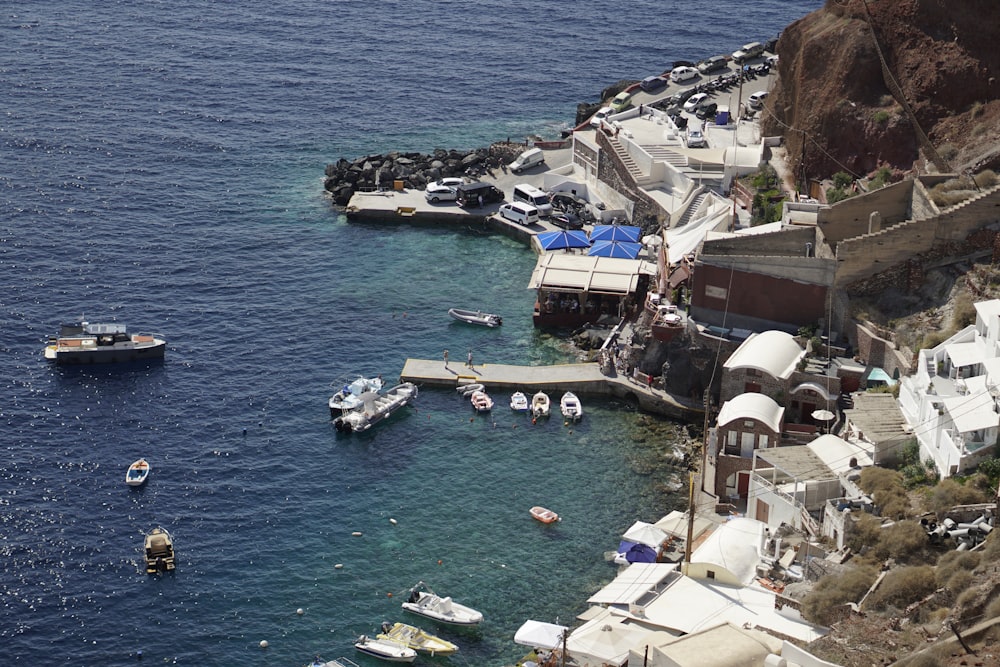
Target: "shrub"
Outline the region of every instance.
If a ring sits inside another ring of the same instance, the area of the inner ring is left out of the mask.
[[[927,510],[933,512],[941,519],[949,509],[957,505],[961,505],[988,502],[991,497],[973,486],[966,486],[961,484],[952,477],[939,481],[926,501]]]
[[[853,183],[854,179],[852,175],[843,171],[841,171],[834,174],[832,178],[834,187],[840,189],[846,189]]]
[[[869,514],[865,513],[854,523],[852,529],[845,539],[845,543],[852,551],[860,553],[866,548],[878,543],[881,530],[881,521],[877,518]]]
[[[909,501],[903,481],[903,475],[899,472],[873,466],[862,470],[861,477],[859,484],[864,491],[872,496],[882,516],[889,518],[903,518],[909,514]]]
[[[884,107],[892,106],[895,102],[895,98],[890,94],[883,94],[879,100],[879,106]]]
[[[872,118],[873,122],[877,124],[885,124],[889,119],[889,113],[884,110],[878,110],[873,113]]]
[[[963,573],[968,573],[971,578],[971,573],[981,563],[981,554],[977,552],[970,552],[948,551],[939,558],[936,568],[936,582],[938,587],[948,587],[955,593],[959,592],[957,588],[952,588],[951,581],[958,583],[957,576]]]
[[[896,568],[887,574],[880,586],[869,599],[867,606],[881,610],[891,606],[901,608],[919,600],[936,590],[934,571],[932,567],[926,565]]]
[[[957,330],[975,323],[976,319],[976,314],[975,305],[971,294],[967,293],[961,293],[956,298],[952,317],[953,327]]]
[[[980,553],[981,553],[984,564],[992,562],[1000,558],[1000,538],[997,531],[994,531],[989,534]]]
[[[977,471],[986,477],[986,486],[996,488],[1000,480],[1000,459],[996,458],[992,458],[982,461],[978,466]]]
[[[956,146],[950,143],[942,144],[938,149],[938,153],[942,156],[941,157],[947,160],[951,160],[955,158],[958,154],[958,150]]]
[[[826,191],[826,197],[827,203],[832,204],[846,199],[851,196],[849,192],[839,188],[828,188]]]
[[[849,602],[858,602],[867,591],[877,576],[877,569],[870,567],[857,567],[839,575],[829,575],[820,580],[803,601],[802,606],[803,617],[812,622],[822,624],[828,624],[831,620],[830,613],[834,608]]]
[[[979,188],[988,188],[993,186],[1000,182],[1000,178],[993,170],[985,170],[977,174],[973,178],[973,179]]]
[[[871,189],[876,189],[884,187],[891,182],[892,172],[888,167],[880,167],[872,176],[869,183]]]
[[[970,106],[969,112],[969,116],[973,119],[977,118],[982,115],[983,111],[983,106],[981,102],[977,101]]]
[[[921,558],[928,543],[927,535],[924,529],[917,521],[900,521],[880,531],[877,542],[874,546],[874,555],[880,559],[893,558],[899,561],[913,560]]]
[[[995,618],[1000,615],[1000,597],[999,597],[992,600],[987,606],[984,614],[986,618]]]

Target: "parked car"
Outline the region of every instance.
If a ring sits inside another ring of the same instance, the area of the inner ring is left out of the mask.
[[[719,55],[708,58],[700,62],[697,66],[698,71],[703,74],[709,73],[727,67],[727,57]]]
[[[616,95],[610,104],[611,113],[615,114],[625,110],[631,105],[632,95],[626,91],[623,91]]]
[[[698,106],[695,111],[696,118],[703,119],[714,118],[718,108],[718,104],[714,102],[705,102]]]
[[[554,192],[550,194],[550,200],[554,208],[564,211],[571,209],[575,209],[588,206],[588,202],[584,199],[579,197],[574,194],[566,192]]]
[[[749,108],[757,109],[761,108],[768,95],[768,91],[758,91],[751,94],[748,99]]]
[[[683,66],[675,68],[671,71],[670,76],[671,81],[678,83],[688,81],[699,76],[698,70],[693,67],[687,66]]]
[[[691,96],[684,102],[683,107],[684,111],[692,112],[699,106],[708,99],[708,93],[698,93]]]
[[[427,190],[433,186],[441,186],[453,188],[456,188],[465,182],[463,178],[457,177],[447,177],[438,180],[427,185]]]
[[[611,112],[611,108],[608,106],[604,106],[599,109],[590,119],[590,125],[596,127],[600,127],[601,123]]]
[[[576,214],[569,212],[563,212],[552,216],[550,219],[553,224],[561,228],[569,230],[578,230],[583,228],[583,222]]]
[[[707,146],[707,141],[700,127],[700,126],[689,127],[687,133],[687,146],[690,148]]]
[[[538,211],[535,207],[519,202],[501,204],[498,211],[501,217],[507,220],[526,226],[539,223],[539,215]]]
[[[428,202],[435,203],[443,201],[455,201],[457,198],[457,191],[456,187],[444,185],[440,185],[435,183],[427,186],[425,194],[425,198]]]
[[[645,78],[640,82],[640,86],[643,91],[652,94],[664,89],[668,84],[667,80],[660,76],[650,76]]]
[[[733,52],[732,57],[736,63],[741,64],[747,60],[759,57],[764,51],[764,45],[759,42],[752,42],[742,46],[739,50]]]
[[[668,115],[678,129],[685,129],[688,124],[688,117],[683,115],[679,110],[674,113]]]

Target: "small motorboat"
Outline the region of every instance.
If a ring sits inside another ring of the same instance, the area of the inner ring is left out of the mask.
[[[543,523],[547,524],[560,521],[560,517],[556,512],[540,506],[534,506],[529,511],[533,518]]]
[[[407,601],[401,604],[403,609],[410,612],[442,623],[460,626],[475,626],[482,622],[484,616],[481,612],[455,602],[449,597],[441,597],[436,594],[423,582],[419,582],[410,591]]]
[[[414,384],[406,382],[395,386],[384,393],[366,392],[358,396],[361,402],[359,406],[353,409],[344,410],[342,414],[333,421],[335,429],[340,432],[361,432],[366,431],[413,401],[418,396],[418,388]]]
[[[399,642],[419,652],[426,653],[433,657],[451,655],[459,651],[458,645],[440,638],[414,626],[399,622],[392,624],[385,621],[382,625],[382,633],[378,635],[378,639],[387,639]]]
[[[175,555],[171,535],[164,529],[157,527],[145,536],[144,545],[144,556],[146,567],[146,573],[151,574],[175,570]]]
[[[485,386],[480,383],[472,383],[458,386],[456,390],[463,395],[463,397],[467,398],[471,397],[472,393],[485,390]]]
[[[519,412],[527,412],[530,408],[528,400],[526,396],[523,392],[518,391],[512,394],[510,401],[510,406],[511,410]]]
[[[582,406],[577,396],[571,392],[565,392],[561,398],[560,403],[561,414],[568,420],[577,421],[582,418],[583,411]]]
[[[498,314],[487,313],[477,310],[476,311],[453,308],[447,312],[451,317],[457,320],[468,323],[493,328],[502,325],[502,319]]]
[[[531,410],[533,417],[548,417],[550,413],[550,400],[547,394],[543,392],[538,392],[532,396]]]
[[[344,385],[338,392],[331,396],[328,403],[332,418],[336,418],[344,410],[354,409],[362,403],[360,397],[363,393],[370,392],[378,393],[382,390],[384,383],[381,376],[371,378],[359,377]]]
[[[345,657],[340,657],[334,660],[326,661],[317,656],[311,664],[306,667],[359,667],[355,662]]]
[[[362,634],[355,643],[355,648],[364,654],[390,662],[410,663],[414,661],[417,655],[416,651],[397,641],[386,639],[372,638]]]
[[[488,412],[492,410],[494,403],[493,399],[483,390],[477,390],[472,393],[470,399],[473,408],[478,412]]]
[[[51,337],[44,351],[45,358],[54,361],[58,364],[79,364],[112,363],[155,360],[164,359],[166,342],[159,334],[145,333],[132,334],[128,332],[126,325],[119,323],[108,323],[102,324],[83,321],[78,323],[61,325],[59,335]]]
[[[127,470],[125,480],[127,485],[132,486],[140,486],[145,483],[151,470],[151,466],[146,460],[141,458],[130,465]]]

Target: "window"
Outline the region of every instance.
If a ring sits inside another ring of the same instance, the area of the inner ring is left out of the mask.
[[[715,579],[716,577],[715,572],[711,570],[706,570],[706,577],[709,579]]]

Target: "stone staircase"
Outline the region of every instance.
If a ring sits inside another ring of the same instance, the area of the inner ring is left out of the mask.
[[[682,227],[687,224],[690,220],[700,208],[705,199],[709,196],[707,192],[699,193],[694,200],[690,202],[683,214],[672,228],[676,229]]]
[[[645,175],[629,154],[627,150],[617,138],[610,138],[609,141],[621,163],[625,166],[629,173],[636,181],[640,181]]]
[[[650,155],[654,160],[665,162],[679,169],[682,169],[688,166],[688,161],[687,157],[675,151],[672,147],[663,145],[645,145],[641,148]]]

